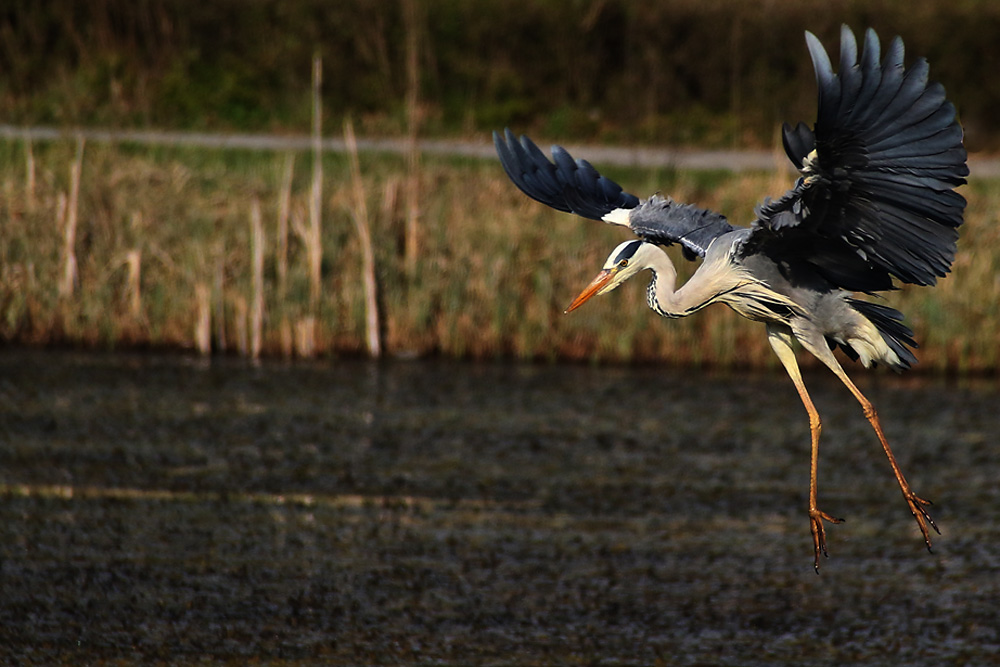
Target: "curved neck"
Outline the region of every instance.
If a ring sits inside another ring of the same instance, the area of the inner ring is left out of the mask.
[[[677,273],[674,264],[666,253],[657,248],[655,253],[651,254],[647,267],[653,274],[647,289],[647,302],[650,308],[661,316],[673,318],[684,316],[677,311],[675,300],[677,295],[676,288]]]
[[[653,277],[647,290],[647,300],[650,308],[662,316],[672,318],[685,317],[703,308],[718,299],[720,295],[726,292],[728,282],[724,271],[726,264],[713,256],[707,257],[690,278],[678,289],[676,285],[677,272],[670,258],[661,250],[657,248],[658,252],[651,254],[646,266],[653,272]]]

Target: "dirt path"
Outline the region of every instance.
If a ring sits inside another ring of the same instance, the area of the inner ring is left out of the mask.
[[[34,141],[45,141],[80,135],[88,141],[221,148],[237,148],[255,150],[308,150],[311,146],[311,137],[304,135],[229,134],[150,130],[123,130],[91,128],[22,127],[0,124],[0,138],[11,139],[29,137]],[[664,147],[645,148],[639,147],[570,144],[566,146],[575,156],[584,157],[593,163],[621,166],[656,167],[674,167],[682,169],[725,170],[735,171],[785,169],[791,170],[791,165],[782,153],[773,151],[679,149]],[[485,136],[482,142],[441,139],[424,139],[419,142],[421,151],[428,154],[462,156],[493,160],[496,152]],[[359,138],[359,150],[377,152],[402,153],[407,149],[404,138]],[[973,176],[981,178],[1000,177],[1000,158],[973,155],[969,161]],[[324,151],[345,152],[345,142],[339,138],[325,138],[322,143]]]

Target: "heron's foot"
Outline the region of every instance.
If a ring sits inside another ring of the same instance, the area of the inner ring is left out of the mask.
[[[822,521],[827,521],[835,524],[844,523],[843,519],[832,516],[813,507],[809,512],[815,554],[814,567],[818,575],[820,564],[820,556],[828,557],[826,546],[825,531]]]
[[[941,534],[938,528],[926,508],[928,506],[933,504],[930,501],[920,498],[907,487],[903,491],[904,497],[908,504],[910,510],[918,524],[923,536],[928,551],[931,551],[932,545],[928,525],[938,534]]]

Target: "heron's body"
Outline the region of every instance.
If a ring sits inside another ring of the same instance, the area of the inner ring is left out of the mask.
[[[741,256],[742,243],[747,235],[745,229],[722,235],[710,244],[703,262],[689,281],[676,290],[676,269],[666,254],[655,245],[645,243],[641,250],[653,275],[647,290],[647,301],[651,309],[667,318],[685,317],[713,303],[723,303],[745,318],[790,331],[800,341],[828,342],[839,345],[868,367],[878,362],[898,370],[906,369],[915,359],[900,339],[911,343],[908,330],[899,323],[900,313],[889,308],[853,298],[851,293],[824,282],[820,277],[806,272],[783,274],[770,259],[759,253]],[[878,321],[883,328],[868,318],[875,313],[886,315]]]
[[[819,87],[818,119],[814,127],[784,125],[784,149],[802,174],[792,189],[775,201],[766,197],[749,227],[734,226],[717,213],[656,196],[641,201],[601,175],[585,160],[573,160],[565,150],[553,146],[553,163],[526,137],[493,135],[502,164],[514,183],[530,197],[555,208],[629,228],[640,239],[623,243],[612,252],[602,271],[569,307],[571,311],[596,294],[606,294],[643,269],[653,272],[647,295],[650,308],[666,318],[686,317],[713,303],[724,303],[744,317],[765,323],[770,344],[792,380],[809,415],[811,438],[809,512],[817,570],[821,553],[826,554],[823,521],[840,522],[817,508],[817,468],[820,419],[802,380],[792,344],[799,343],[834,372],[857,399],[875,431],[929,550],[929,526],[937,530],[922,500],[910,488],[897,463],[873,407],[845,373],[833,351],[836,346],[866,367],[880,363],[900,371],[915,363],[913,336],[897,310],[856,296],[894,289],[894,281],[930,286],[950,270],[966,200],[953,190],[968,176],[962,132],[941,85],[930,82],[925,60],[904,68],[902,40],[893,40],[882,59],[880,41],[869,29],[860,53],[852,31],[842,28],[840,70],[837,75],[817,38],[806,33]],[[685,258],[703,261],[686,283],[678,287],[675,266],[659,246],[681,245]]]

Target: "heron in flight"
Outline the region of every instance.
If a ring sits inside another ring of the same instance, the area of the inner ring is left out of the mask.
[[[586,160],[574,160],[562,147],[553,146],[551,162],[528,137],[494,133],[495,146],[508,177],[528,196],[556,209],[627,227],[639,238],[617,246],[596,278],[569,306],[569,313],[597,294],[606,294],[646,268],[653,274],[647,293],[649,308],[667,318],[685,317],[713,303],[724,303],[744,317],[764,323],[770,345],[790,377],[808,414],[811,434],[810,482],[808,508],[817,573],[821,554],[827,556],[824,522],[842,522],[818,507],[817,466],[821,420],[803,382],[793,347],[796,341],[829,368],[857,399],[877,436],[928,549],[932,548],[929,527],[940,533],[928,511],[929,502],[912,491],[886,439],[875,408],[846,374],[833,351],[837,347],[866,367],[880,363],[899,371],[916,362],[912,333],[897,310],[855,296],[894,289],[894,280],[915,285],[933,285],[950,270],[966,202],[954,189],[965,183],[968,172],[962,130],[942,85],[928,80],[928,64],[921,58],[905,69],[903,41],[896,37],[883,55],[876,32],[867,30],[860,54],[854,33],[846,25],[841,30],[839,67],[836,74],[821,43],[811,32],[805,35],[818,86],[818,113],[815,127],[783,125],[783,148],[801,174],[791,190],[776,200],[765,197],[749,227],[733,226],[722,215],[655,195],[642,201],[596,171]],[[687,282],[677,288],[675,267],[660,246],[680,245],[685,258],[703,260]]]

